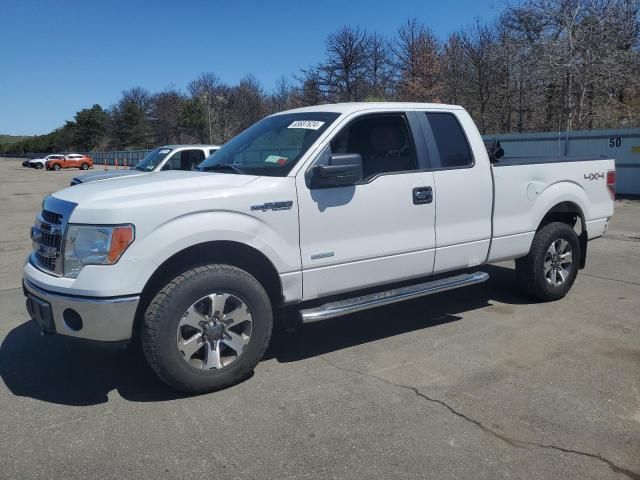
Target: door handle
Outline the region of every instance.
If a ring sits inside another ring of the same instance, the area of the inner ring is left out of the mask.
[[[426,204],[432,203],[433,199],[433,192],[432,187],[415,187],[413,190],[413,204],[417,205]]]

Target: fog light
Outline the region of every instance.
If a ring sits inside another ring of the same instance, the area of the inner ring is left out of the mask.
[[[79,331],[83,327],[83,323],[81,317],[75,310],[71,309],[65,309],[63,313],[63,319],[66,325],[71,329],[75,331]]]

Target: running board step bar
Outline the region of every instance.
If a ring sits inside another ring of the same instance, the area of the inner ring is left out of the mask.
[[[421,297],[484,282],[490,277],[486,272],[473,272],[475,273],[464,274],[394,289],[329,303],[313,308],[305,309],[300,311],[302,323],[310,323],[324,320],[357,312],[389,304]]]

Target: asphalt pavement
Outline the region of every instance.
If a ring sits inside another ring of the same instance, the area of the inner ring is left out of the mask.
[[[606,237],[589,243],[588,267],[581,271],[569,296],[554,303],[534,303],[517,290],[512,263],[484,267],[491,277],[488,283],[278,333],[252,378],[225,390],[201,396],[181,396],[169,390],[155,377],[139,351],[96,348],[59,336],[41,337],[26,312],[20,283],[21,265],[30,247],[28,231],[44,195],[66,186],[77,171],[51,172],[23,169],[17,160],[0,160],[0,478],[129,479],[210,478],[221,479],[400,479],[404,478],[545,479],[640,479],[640,201],[617,201],[616,214]]]

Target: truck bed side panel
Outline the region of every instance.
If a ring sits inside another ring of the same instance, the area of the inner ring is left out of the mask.
[[[571,202],[577,205],[584,215],[589,239],[602,235],[608,218],[613,215],[613,203],[606,185],[607,172],[614,169],[614,161],[609,159],[594,159],[592,160],[541,162],[526,164],[507,163],[493,167],[495,183],[494,234],[489,260],[491,262],[524,256],[528,251],[534,234],[546,213],[559,203]]]

